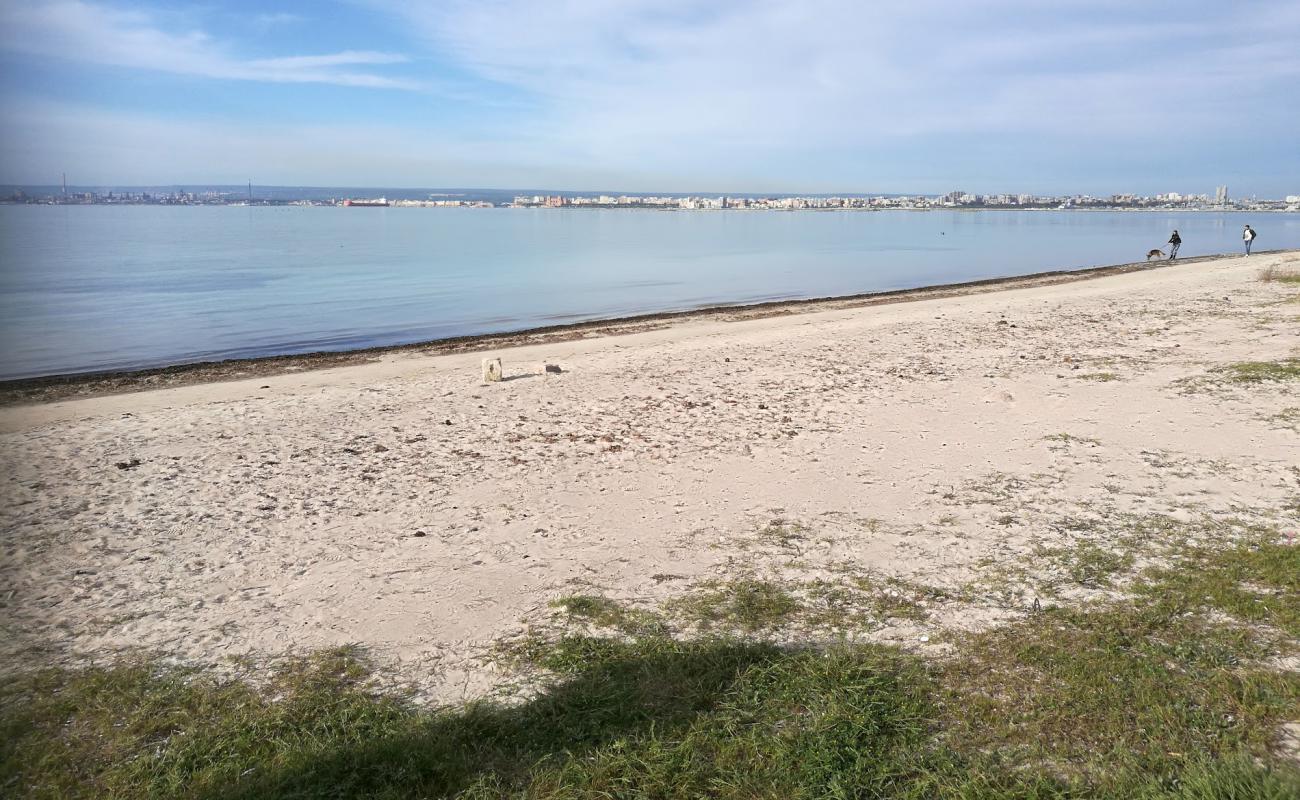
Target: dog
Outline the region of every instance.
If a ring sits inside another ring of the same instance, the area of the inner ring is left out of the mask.
[[[1154,258],[1165,258],[1165,253],[1158,249],[1154,249],[1149,251],[1146,257],[1146,260],[1149,261]]]

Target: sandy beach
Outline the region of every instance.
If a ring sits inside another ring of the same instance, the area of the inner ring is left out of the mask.
[[[682,317],[602,336],[599,331],[473,352],[395,351],[341,366],[0,408],[4,477],[1,658],[7,668],[44,661],[73,662],[142,649],[202,665],[356,642],[438,703],[483,697],[511,679],[491,655],[500,642],[557,623],[556,598],[592,594],[655,610],[696,589],[747,578],[778,582],[804,597],[851,574],[877,577],[881,592],[906,595],[923,614],[876,615],[850,630],[821,621],[770,632],[786,642],[846,636],[941,652],[944,629],[975,629],[1023,616],[1038,604],[1076,603],[1122,590],[1123,578],[1161,555],[1161,519],[1187,523],[1209,541],[1255,524],[1300,531],[1300,411],[1295,382],[1235,379],[1230,364],[1283,363],[1300,355],[1296,285],[1258,279],[1267,266],[1300,271],[1300,253],[1199,260],[1069,282],[1048,282],[892,304],[811,304],[765,313]],[[1120,559],[1115,582],[1068,580],[1074,562],[1059,555],[1085,545]],[[507,380],[482,384],[480,358],[500,356]]]

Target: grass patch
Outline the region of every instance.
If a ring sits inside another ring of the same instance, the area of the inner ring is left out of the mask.
[[[995,471],[975,479],[965,481],[960,488],[960,492],[952,491],[944,495],[944,499],[954,503],[959,502],[964,505],[992,505],[998,507],[1012,505],[1019,510],[1026,495],[1049,486],[1057,482],[1056,478],[1039,473],[1024,477]]]
[[[998,750],[1028,764],[1048,760],[1104,785],[1122,774],[1175,775],[1197,758],[1221,759],[1240,753],[1267,754],[1281,723],[1300,715],[1300,677],[1259,666],[1260,660],[1295,647],[1300,603],[1300,546],[1259,545],[1218,552],[1202,549],[1189,552],[1177,566],[1149,571],[1134,602],[1093,609],[1048,611],[1032,624],[1011,626],[965,639],[965,655],[951,663],[945,684],[962,711],[948,720],[950,733],[984,750]],[[1260,603],[1260,589],[1271,599]]]
[[[1290,358],[1277,361],[1245,362],[1237,362],[1212,370],[1228,382],[1238,384],[1256,384],[1270,382],[1280,382],[1300,379],[1300,358]]]
[[[823,630],[872,630],[888,619],[925,620],[928,616],[920,600],[932,591],[897,579],[883,580],[846,570],[834,580],[819,579],[800,583],[779,583],[751,578],[704,583],[687,594],[667,601],[662,608],[669,618],[707,632],[721,630],[751,634],[778,629],[796,627],[804,631]]]
[[[629,635],[638,636],[653,635],[666,632],[666,625],[660,616],[650,611],[627,608],[618,602],[608,598],[590,595],[576,595],[555,599],[548,604],[552,607],[563,610],[571,620],[582,620],[598,627],[614,629]]]
[[[1188,393],[1227,386],[1253,386],[1262,384],[1287,382],[1300,379],[1300,358],[1288,358],[1274,361],[1240,362],[1224,365],[1210,370],[1207,374],[1182,378],[1173,384],[1184,393]]]
[[[1067,445],[1078,444],[1096,447],[1101,445],[1101,440],[1091,437],[1077,436],[1062,432],[1042,437],[1044,441],[1052,442]]]
[[[1052,764],[1055,771],[1110,790],[1113,796],[1131,796],[1120,788],[1132,785],[1136,776],[1175,777],[1192,764],[1267,754],[1281,725],[1294,715],[1300,700],[1300,678],[1266,668],[1245,666],[1249,659],[1266,651],[1257,641],[1228,625],[1211,623],[1203,616],[1182,616],[1169,603],[1100,612],[1054,609],[1042,613],[1032,625],[1012,626],[962,641],[964,656],[948,666],[943,679],[949,713],[944,730],[963,747],[998,755],[1000,759],[1017,764]]]
[[[79,797],[218,797],[223,789],[270,770],[304,771],[340,749],[356,748],[356,764],[321,764],[322,773],[347,784],[374,779],[361,754],[367,742],[405,734],[419,719],[399,698],[378,696],[367,689],[368,667],[355,651],[344,648],[285,663],[277,669],[266,686],[259,689],[241,680],[224,680],[202,672],[144,662],[78,671],[43,670],[6,681],[0,697],[0,794],[11,797],[52,798]]]
[[[707,583],[692,593],[665,603],[665,609],[706,631],[719,626],[751,632],[779,627],[789,621],[801,610],[802,604],[782,586],[772,582],[749,578],[730,581]]]
[[[1288,407],[1281,410],[1279,413],[1263,417],[1264,421],[1269,422],[1271,427],[1291,430],[1300,432],[1300,407]]]
[[[603,597],[587,595],[577,595],[555,599],[548,604],[552,607],[562,609],[572,618],[588,620],[598,625],[614,627],[621,619],[625,610],[617,602]]]
[[[1162,602],[1177,602],[1186,605],[1183,609],[1214,608],[1242,622],[1264,625],[1300,640],[1300,544],[1265,543],[1249,544],[1224,552],[1205,547],[1188,548],[1171,566],[1151,570],[1153,582],[1137,587],[1140,596],[1152,602],[1162,601],[1158,594],[1165,591],[1171,599]]]
[[[1123,588],[1130,592],[1140,562],[1176,558],[1212,544],[1219,549],[1234,543],[1274,541],[1280,536],[1277,527],[1243,518],[1203,515],[1186,521],[1166,514],[1119,512],[1111,508],[1099,508],[1087,515],[1069,515],[1041,522],[1051,533],[1051,541],[1067,541],[1066,545],[1039,544],[1025,559],[982,558],[975,563],[977,575],[952,591],[951,595],[965,603],[991,604],[1008,609],[1025,609],[1035,596],[1046,598],[1058,597],[1063,586],[1077,586],[1089,589]],[[993,518],[997,524],[1016,524],[1016,517],[1008,515]]]
[[[1260,539],[1226,551],[1189,547],[1175,564],[1146,572],[1133,601],[1046,611],[985,633],[955,635],[953,656],[932,664],[892,648],[868,645],[792,648],[719,637],[685,642],[659,635],[627,641],[582,635],[532,641],[522,657],[554,675],[547,687],[526,702],[430,710],[372,691],[363,657],[347,649],[285,663],[261,685],[148,662],[83,670],[48,670],[9,676],[0,688],[0,795],[29,798],[385,798],[885,798],[975,800],[998,798],[1284,799],[1300,796],[1300,771],[1273,750],[1282,724],[1300,719],[1300,675],[1268,669],[1268,658],[1295,651],[1300,630],[1300,548]],[[771,619],[788,613],[793,596],[756,581],[721,593],[714,605]],[[582,596],[558,600],[557,607],[584,620],[619,618],[612,601]]]
[[[873,625],[884,619],[902,619],[922,621],[930,617],[922,603],[923,598],[936,599],[941,592],[933,588],[914,584],[896,578],[878,579],[870,575],[847,574],[841,582],[819,580],[808,584],[805,591],[810,603],[806,619],[815,627],[842,627],[854,622],[861,626]]]
[[[749,634],[795,627],[805,632],[817,630],[874,629],[886,618],[923,620],[929,617],[921,602],[925,597],[934,597],[934,590],[893,578],[879,579],[845,568],[832,580],[820,579],[803,582],[775,582],[752,577],[704,582],[663,603],[659,612],[631,608],[608,598],[581,594],[551,600],[550,607],[563,611],[566,619],[640,638],[667,636],[686,628],[710,633]],[[529,661],[535,657],[529,654],[537,642],[527,639],[505,644],[498,653],[507,662]]]
[[[1104,588],[1112,586],[1112,578],[1131,569],[1134,563],[1134,557],[1131,553],[1112,550],[1090,541],[1084,541],[1072,547],[1051,548],[1039,546],[1034,555],[1046,561],[1060,571],[1070,583],[1087,588]]]
[[[1107,524],[1112,526],[1114,544],[1132,552],[1147,556],[1182,558],[1186,554],[1212,545],[1215,552],[1228,546],[1262,542],[1277,538],[1276,526],[1237,516],[1215,516],[1203,514],[1189,520],[1183,520],[1164,513],[1112,513],[1107,518]]]
[[[1076,376],[1079,379],[1100,382],[1108,382],[1120,380],[1120,376],[1115,372],[1105,372],[1083,373]]]
[[[1258,279],[1265,282],[1277,282],[1291,284],[1300,284],[1300,271],[1277,266],[1272,266],[1262,269],[1258,273]]]
[[[986,557],[976,562],[979,571],[976,577],[957,588],[953,594],[964,603],[992,604],[1002,608],[1024,609],[1031,595],[1043,590],[1024,563],[1016,561],[1007,561]]]
[[[758,537],[763,542],[783,548],[797,548],[807,537],[809,530],[807,526],[797,522],[778,517],[771,520],[768,524],[758,531]]]

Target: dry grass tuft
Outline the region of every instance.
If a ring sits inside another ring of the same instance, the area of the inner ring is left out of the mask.
[[[1292,269],[1274,265],[1261,269],[1258,273],[1258,279],[1265,282],[1278,282],[1296,284],[1300,284],[1300,270]]]

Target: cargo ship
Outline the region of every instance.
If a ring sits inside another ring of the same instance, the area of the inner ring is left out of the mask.
[[[376,199],[345,199],[342,204],[347,207],[388,207],[390,202],[385,198],[381,197]]]

